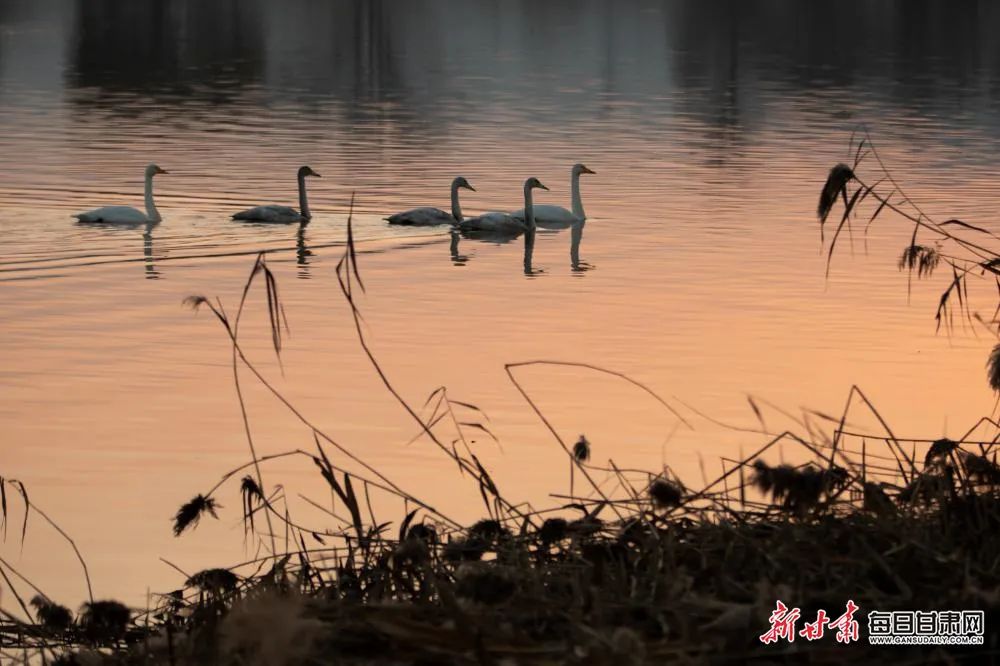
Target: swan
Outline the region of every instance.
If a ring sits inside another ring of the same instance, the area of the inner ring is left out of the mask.
[[[458,193],[459,188],[475,191],[465,178],[460,176],[455,178],[451,184],[451,214],[437,208],[429,207],[417,208],[395,214],[385,218],[390,224],[418,226],[428,226],[442,224],[455,224],[463,220]]]
[[[528,220],[523,215],[520,219],[511,214],[500,212],[488,212],[475,217],[467,218],[456,225],[462,232],[478,232],[500,234],[517,234],[534,229],[535,223],[535,217],[533,213],[537,208],[532,205],[531,196],[531,189],[538,188],[548,190],[537,178],[529,178],[525,183],[525,208],[521,211],[528,210]]]
[[[566,228],[579,221],[587,219],[581,200],[579,182],[581,174],[596,174],[582,163],[577,163],[571,169],[571,210],[555,205],[539,205],[534,208],[535,223],[544,228]],[[511,214],[514,218],[523,220],[525,216],[523,208]]]
[[[491,212],[463,220],[456,225],[462,231],[468,233],[480,233],[506,235],[511,234],[519,234],[525,231],[534,233],[535,225],[534,207],[531,200],[531,190],[536,189],[548,190],[537,178],[532,177],[524,182],[524,209],[528,213],[526,218],[518,219],[509,213]]]
[[[262,223],[277,223],[281,224],[294,223],[307,224],[311,218],[311,213],[308,205],[305,182],[306,176],[321,177],[318,173],[314,171],[308,166],[301,166],[297,172],[300,212],[291,207],[276,205],[268,205],[251,208],[234,214],[231,219]]]
[[[475,217],[468,218],[456,224],[457,228],[463,232],[485,232],[501,234],[519,234],[526,230],[526,222],[522,219],[518,219],[507,213],[501,212],[488,212]]]
[[[153,199],[153,177],[158,174],[167,174],[168,172],[155,164],[149,164],[145,170],[145,213],[135,208],[124,206],[107,206],[76,214],[72,216],[82,223],[124,224],[128,225],[151,224],[156,224],[162,221]]]

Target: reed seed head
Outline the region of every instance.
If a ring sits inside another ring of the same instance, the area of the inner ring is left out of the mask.
[[[1000,392],[1000,344],[996,344],[990,354],[987,364],[987,372],[988,382],[991,388],[996,392]]]
[[[35,608],[37,620],[46,628],[55,631],[61,631],[66,629],[73,623],[73,616],[71,611],[67,608],[61,605],[57,604],[40,594],[32,598],[30,605]]]
[[[198,494],[193,499],[181,506],[175,516],[173,530],[175,536],[179,536],[189,527],[196,527],[200,520],[202,515],[207,512],[214,518],[218,519],[217,510],[221,506],[212,498]]]
[[[840,163],[833,167],[830,171],[827,179],[821,192],[817,212],[820,222],[825,222],[837,198],[842,193],[846,193],[846,187],[849,181],[854,178],[853,170],[845,164]]]
[[[651,483],[648,490],[648,493],[655,506],[659,508],[666,508],[680,505],[683,499],[683,492],[678,484],[670,480],[662,478],[658,478]]]

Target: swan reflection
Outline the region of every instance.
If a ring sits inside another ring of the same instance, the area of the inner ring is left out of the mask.
[[[503,234],[475,231],[462,231],[454,230],[450,231],[449,256],[454,266],[466,266],[475,255],[461,252],[461,242],[465,240],[496,245],[507,245],[523,236],[523,271],[525,275],[537,275],[545,272],[545,270],[534,267],[533,258],[536,241],[540,235],[542,238],[557,236],[563,232],[558,229],[548,229],[540,231],[522,231],[517,233]],[[572,273],[579,276],[595,268],[593,264],[581,259],[580,252],[586,220],[578,220],[568,227],[570,231],[570,268]]]
[[[470,258],[469,255],[461,254],[459,251],[459,246],[461,235],[458,231],[454,229],[450,231],[450,239],[449,250],[452,263],[456,266],[465,266],[468,262]]]
[[[544,272],[544,269],[534,269],[532,263],[536,232],[534,228],[530,228],[525,234],[523,261],[523,268],[525,276],[533,276]]]
[[[313,251],[309,249],[306,234],[307,224],[301,224],[297,230],[296,239],[296,263],[298,267],[297,277],[301,279],[308,279],[311,277],[310,270],[310,259],[313,255]]]
[[[145,224],[142,237],[143,239],[143,251],[145,275],[145,279],[159,279],[161,276],[154,263],[154,252],[152,231],[157,225],[154,223]]]
[[[583,232],[587,220],[580,220],[572,225],[571,230],[570,260],[571,266],[571,271],[576,274],[581,274],[594,268],[593,265],[580,259],[580,247],[582,242]]]

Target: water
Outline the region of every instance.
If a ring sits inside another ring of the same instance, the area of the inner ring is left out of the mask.
[[[253,293],[242,335],[251,356],[278,388],[320,427],[410,491],[464,519],[482,515],[477,489],[425,440],[407,445],[418,429],[380,383],[364,356],[335,278],[352,194],[365,294],[361,299],[368,339],[394,386],[417,408],[437,386],[486,410],[502,448],[474,429],[466,434],[506,495],[544,506],[568,488],[565,457],[504,373],[504,363],[542,359],[588,362],[628,374],[659,392],[692,422],[691,431],[644,393],[610,377],[580,369],[534,366],[515,371],[564,440],[586,432],[597,460],[650,469],[668,464],[694,483],[718,473],[718,456],[749,452],[765,438],[712,425],[684,405],[736,426],[757,426],[747,393],[796,413],[804,406],[839,415],[851,384],[861,385],[896,431],[913,436],[957,435],[996,405],[983,374],[992,339],[984,330],[935,335],[933,312],[947,275],[916,285],[908,302],[906,276],[894,267],[910,228],[887,217],[838,251],[827,281],[814,209],[828,167],[846,158],[851,130],[867,124],[884,157],[928,212],[996,229],[1000,53],[992,41],[1000,15],[989,3],[846,2],[833,11],[814,3],[758,2],[704,5],[696,2],[399,3],[172,2],[6,2],[0,5],[0,415],[0,474],[24,481],[33,501],[72,534],[87,559],[96,593],[143,604],[145,591],[173,590],[183,578],[160,557],[187,571],[251,559],[255,548],[240,535],[237,480],[219,490],[223,516],[176,540],[168,522],[178,506],[248,458],[225,333],[206,311],[196,315],[180,305],[188,294],[217,295],[232,312],[257,252],[268,249],[291,325],[279,367],[270,351],[262,295]],[[536,175],[552,189],[536,200],[568,205],[568,168],[579,160],[598,172],[581,185],[588,218],[574,259],[570,231],[540,234],[526,276],[522,240],[500,245],[463,239],[454,248],[443,229],[390,229],[381,217],[415,205],[448,206],[448,182],[461,173],[478,189],[462,193],[465,212],[519,208],[522,180]],[[71,550],[35,515],[22,550],[19,501],[9,495],[12,519],[1,555],[56,599],[74,606],[87,594]],[[311,432],[243,373],[252,434],[261,454],[314,447]],[[152,160],[171,172],[156,179],[157,203],[166,220],[152,231],[80,227],[68,215],[104,204],[141,205],[142,169]],[[259,203],[296,203],[294,172],[307,163],[324,175],[309,182],[314,221],[304,229],[233,224],[230,213]],[[264,468],[268,484],[281,483],[296,519],[322,529],[330,523],[298,496],[326,497],[312,463],[302,457]],[[974,308],[990,316],[993,286],[973,283]],[[792,422],[767,408],[767,428],[778,431]],[[402,507],[375,499],[392,520]]]

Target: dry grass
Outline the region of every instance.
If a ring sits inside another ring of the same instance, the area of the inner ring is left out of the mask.
[[[847,468],[829,464],[830,448],[818,450],[812,463],[798,467],[765,464],[766,450],[728,466],[727,475],[745,473],[753,482],[724,491],[722,479],[698,491],[683,490],[670,480],[653,479],[645,496],[610,499],[624,518],[612,518],[605,502],[583,497],[557,508],[562,515],[541,514],[483,519],[466,528],[453,528],[412,512],[402,517],[398,530],[379,529],[360,517],[335,544],[301,548],[245,566],[247,575],[214,568],[189,577],[185,587],[124,627],[121,609],[90,603],[78,619],[52,621],[40,601],[37,624],[18,624],[18,646],[60,653],[101,646],[120,663],[204,664],[381,663],[611,663],[643,663],[765,660],[814,663],[875,658],[875,650],[861,643],[842,648],[831,640],[798,645],[794,652],[756,641],[777,598],[801,609],[808,619],[819,609],[835,612],[850,598],[861,607],[861,623],[867,610],[974,608],[1000,612],[1000,489],[992,442],[955,441],[952,447],[926,443],[929,465],[918,465],[908,483],[877,460]],[[895,649],[892,659],[941,661],[972,655],[967,650],[922,648]],[[4,639],[14,642],[13,623],[6,624]],[[1000,638],[988,624],[988,646]],[[345,478],[336,480],[347,499]],[[857,456],[842,449],[844,459]]]

